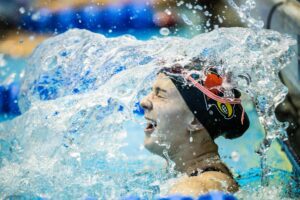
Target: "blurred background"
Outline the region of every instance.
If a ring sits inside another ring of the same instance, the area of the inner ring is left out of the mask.
[[[158,35],[177,35],[189,37],[202,32],[207,32],[217,27],[232,26],[243,26],[238,17],[232,10],[226,1],[220,0],[187,0],[183,1],[167,0],[115,0],[111,1],[105,0],[14,0],[0,0],[0,33],[1,39],[0,52],[15,56],[25,56],[29,55],[34,47],[43,40],[49,36],[61,33],[71,28],[87,29],[94,32],[101,33],[107,36],[115,36],[125,34],[131,34],[141,39],[146,39]]]
[[[0,121],[8,120],[20,114],[18,107],[18,93],[21,79],[23,75],[23,70],[26,65],[26,59],[32,52],[37,45],[47,38],[64,32],[72,28],[87,29],[91,31],[103,34],[108,37],[114,37],[126,34],[130,34],[142,40],[146,40],[152,37],[164,37],[169,36],[192,37],[198,34],[207,32],[220,27],[247,27],[232,8],[227,0],[0,0]],[[290,122],[288,133],[289,141],[281,141],[282,147],[287,153],[291,160],[299,166],[300,144],[300,119],[299,115],[300,103],[300,69],[299,54],[300,48],[299,44],[300,38],[300,2],[296,0],[261,0],[256,2],[256,7],[252,14],[256,19],[261,19],[264,23],[266,28],[289,34],[297,40],[299,45],[295,47],[296,55],[290,65],[280,73],[280,77],[285,85],[289,88],[289,93],[285,101],[277,110],[277,115],[280,120]],[[247,0],[234,0],[238,5],[242,5]]]

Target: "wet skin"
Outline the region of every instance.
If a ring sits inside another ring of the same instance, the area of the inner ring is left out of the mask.
[[[186,164],[190,163],[192,161],[208,155],[218,156],[218,148],[207,131],[191,112],[175,86],[169,77],[162,73],[159,73],[152,87],[152,91],[144,98],[142,99],[141,104],[145,112],[145,118],[148,122],[145,131],[144,145],[147,150],[162,157],[166,158],[164,154],[166,151],[172,161],[175,162],[178,171],[185,173],[186,167],[182,167]],[[234,180],[228,175],[221,172],[209,171],[200,174],[195,177],[188,177],[181,179],[171,188],[170,192],[171,194],[178,193],[197,196],[211,190],[220,190],[232,192],[236,191],[238,187]],[[193,138],[192,142],[189,138]]]
[[[153,83],[152,91],[141,101],[141,105],[145,111],[145,117],[149,123],[153,122],[153,123],[158,125],[153,129],[145,130],[145,136],[144,145],[149,151],[162,156],[163,149],[166,149],[166,145],[170,146],[169,152],[175,152],[177,147],[181,145],[183,138],[189,139],[189,134],[188,125],[194,120],[194,116],[185,103],[180,94],[172,82],[168,77],[163,74],[159,74],[154,84]]]

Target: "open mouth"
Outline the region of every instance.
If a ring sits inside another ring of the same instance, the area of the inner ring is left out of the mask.
[[[152,120],[153,119],[146,118],[147,120],[147,124],[145,129],[144,130],[145,133],[150,134],[154,131],[157,126],[157,125],[156,121]]]

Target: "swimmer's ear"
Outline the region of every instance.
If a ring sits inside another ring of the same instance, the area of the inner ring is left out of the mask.
[[[198,131],[204,129],[204,126],[200,123],[196,117],[194,117],[194,119],[189,123],[187,127],[188,131],[192,132],[194,131]]]

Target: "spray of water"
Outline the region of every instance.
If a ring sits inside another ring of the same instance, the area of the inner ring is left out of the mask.
[[[23,114],[13,120],[0,124],[0,142],[1,146],[0,163],[0,193],[2,197],[14,194],[25,193],[43,197],[65,199],[95,196],[101,199],[109,198],[118,198],[127,194],[136,194],[146,198],[152,198],[160,192],[155,181],[163,182],[166,176],[160,170],[160,162],[148,155],[141,154],[129,159],[123,149],[127,144],[126,140],[132,141],[131,134],[124,127],[127,121],[141,121],[133,114],[136,104],[149,90],[158,70],[162,67],[169,67],[176,63],[187,64],[197,57],[207,61],[207,65],[212,64],[219,65],[223,72],[232,77],[234,87],[249,94],[255,99],[263,98],[257,104],[263,116],[268,115],[267,119],[268,137],[272,138],[283,129],[270,112],[286,94],[286,88],[278,81],[277,72],[286,65],[293,54],[290,47],[296,42],[289,37],[273,31],[262,30],[254,33],[252,29],[238,28],[223,28],[188,39],[174,37],[154,38],[148,41],[140,41],[130,36],[115,38],[106,38],[101,35],[82,30],[72,30],[47,40],[37,48],[29,60],[29,65],[26,69],[21,91],[20,104]],[[158,166],[157,170],[153,169],[153,162]],[[148,162],[151,170],[147,170]]]
[[[283,57],[278,60],[272,65],[266,63],[259,65],[259,69],[255,72],[255,76],[261,77],[264,73],[265,74],[271,73],[267,79],[262,79],[257,82],[258,86],[273,89],[268,92],[258,93],[251,93],[252,98],[255,103],[257,111],[259,115],[259,120],[264,128],[265,132],[265,137],[261,143],[257,151],[261,158],[262,178],[262,185],[268,185],[268,175],[270,175],[270,170],[267,165],[267,152],[270,146],[274,140],[278,138],[282,140],[287,140],[286,129],[288,126],[288,122],[281,122],[276,119],[275,112],[276,107],[283,101],[288,92],[288,90],[281,82],[278,75],[280,70],[282,70],[285,65],[281,64],[287,62],[288,58],[287,57]],[[271,45],[272,40],[267,40],[263,37],[260,37],[259,33],[263,28],[264,24],[263,21],[254,18],[250,15],[256,5],[255,0],[247,0],[239,6],[236,4],[234,0],[228,0],[229,4],[236,10],[239,15],[242,21],[250,27],[254,32],[253,37],[248,39],[249,50],[257,53],[261,55],[262,60],[269,59],[265,52],[257,49],[258,47],[267,46]]]

